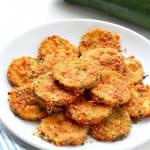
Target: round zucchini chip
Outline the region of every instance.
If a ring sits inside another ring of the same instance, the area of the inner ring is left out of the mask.
[[[143,118],[148,117],[150,116],[150,86],[146,85],[139,84],[137,85],[132,87],[131,90],[131,98],[129,102],[127,103],[126,108],[130,114],[131,118],[135,120],[139,120]]]
[[[65,87],[66,87],[75,91],[75,93],[83,93],[84,89],[88,89],[95,85],[100,78],[100,76],[99,69],[94,65],[96,64],[91,63],[91,62],[79,59],[71,59],[73,60],[69,60],[59,63],[57,63],[53,68],[53,73],[54,79],[56,79],[61,84]]]
[[[16,87],[14,88],[8,93],[9,97],[9,104],[12,111],[21,118],[26,120],[35,121],[40,120],[48,115],[46,111],[41,107],[37,104],[38,98],[34,95],[33,90],[33,88],[31,84],[29,84],[22,87]]]
[[[130,98],[131,94],[129,87],[130,83],[130,81],[126,80],[126,77],[125,77],[121,74],[114,71],[108,70],[104,70],[102,71],[101,72],[101,80],[91,89],[91,93],[92,99],[96,101],[96,102],[100,104],[104,104],[112,106],[117,106],[122,105],[128,102]]]
[[[80,126],[73,122],[67,118],[66,118],[64,114],[60,113],[62,114],[54,114],[46,118],[42,119],[41,123],[37,130],[36,134],[41,137],[41,138],[58,146],[73,145],[79,145],[83,144],[87,136],[87,128],[82,126]]]
[[[32,83],[35,78],[36,78],[43,73],[43,72],[40,61],[34,58],[30,57],[19,57],[21,58],[14,59],[9,66],[8,69],[7,73],[8,79],[13,86],[22,86],[28,83]]]
[[[36,81],[35,79],[34,86],[34,92],[36,95],[36,96],[40,98],[41,104],[45,103],[45,105],[50,106],[65,106],[70,104],[76,101],[76,97],[71,91],[67,91],[65,90],[60,86],[53,80],[51,72],[49,72],[45,74],[40,76]]]
[[[81,54],[85,53],[89,50],[96,48],[113,48],[118,50],[119,51],[121,47],[120,44],[120,35],[117,33],[112,33],[112,32],[101,29],[95,28],[90,30],[84,34],[83,35],[80,41],[79,47],[80,51]]]
[[[106,118],[101,122],[99,124],[93,125],[90,128],[90,135],[91,135],[96,139],[100,141],[112,141],[119,140],[127,136],[128,135],[131,128],[131,121],[129,113],[124,109],[122,108],[115,108],[110,116]]]
[[[65,39],[64,39],[57,35],[52,35],[54,36],[48,37],[42,41],[42,43],[40,45],[38,53],[38,58],[43,60],[45,57],[45,56],[50,54],[59,52],[60,49],[63,49],[67,52],[65,53],[69,52],[67,53],[72,53],[76,54],[77,57],[79,54],[78,48],[77,48],[68,41]]]
[[[103,119],[109,116],[112,110],[112,108],[108,106],[103,105],[99,105],[95,103],[92,101],[91,101],[82,100],[78,102],[70,105],[70,106],[67,107],[67,116],[78,123],[78,124],[83,125],[87,125],[96,124],[100,123]]]

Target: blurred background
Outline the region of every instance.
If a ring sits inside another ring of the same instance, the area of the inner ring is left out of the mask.
[[[121,19],[116,18],[109,14],[99,10],[95,10],[95,9],[69,3],[63,0],[0,0],[0,19],[1,17],[0,24],[0,48],[5,45],[9,40],[13,39],[13,37],[18,35],[20,33],[34,27],[48,22],[60,19],[73,18],[88,18],[102,20],[111,22],[119,24],[125,26],[134,30],[140,33],[150,39],[150,30],[143,27],[138,26]],[[115,9],[118,14],[123,14],[123,12],[118,11],[115,6],[114,10]],[[143,0],[135,0],[138,1],[141,5],[143,4]],[[146,5],[150,6],[150,0],[145,0],[149,3]],[[92,3],[92,1],[102,1],[100,0],[91,0]],[[136,1],[134,0],[126,0],[129,1]],[[150,19],[150,14],[149,16],[149,21]],[[123,1],[127,1],[125,0],[120,0]],[[129,9],[132,11],[132,8]],[[90,0],[86,0],[86,1],[90,1]],[[131,14],[130,11],[129,14]]]
[[[96,19],[100,20],[107,21],[122,25],[128,28],[132,29],[150,39],[150,0],[91,0],[35,0],[0,0],[0,54],[6,45],[14,38],[21,33],[37,26],[50,22],[61,19],[84,18]],[[149,150],[150,143],[146,143],[146,144],[135,150]],[[34,149],[29,146],[25,144],[26,149],[30,150]],[[0,136],[0,146],[2,143],[4,144],[2,136]],[[24,143],[17,139],[21,148]],[[5,131],[0,127],[1,133],[8,137],[5,135]],[[16,143],[16,150],[21,149]],[[12,139],[12,135],[8,132],[7,133]]]

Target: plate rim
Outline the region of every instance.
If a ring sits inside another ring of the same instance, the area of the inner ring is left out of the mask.
[[[33,30],[38,30],[36,29],[41,28],[48,25],[53,24],[68,22],[68,23],[71,22],[91,22],[96,23],[94,22],[101,23],[109,25],[116,27],[117,27],[131,33],[136,35],[138,37],[142,39],[150,46],[150,40],[144,36],[134,30],[129,28],[112,22],[100,20],[94,19],[77,18],[74,19],[61,19],[52,21],[42,24],[39,25],[31,28],[25,31],[20,33],[21,34],[18,34],[4,46],[3,50],[1,50],[0,55],[0,59],[3,55],[3,54],[9,45],[22,36],[27,33],[31,32]],[[7,119],[6,121],[5,116],[1,115],[0,116],[0,120],[5,128],[7,128],[9,132],[18,138],[22,141],[36,148],[43,149],[43,147],[42,146],[38,146],[37,148],[37,145],[35,143],[30,140],[28,140],[19,134],[16,133],[7,122]],[[140,142],[137,144],[130,147],[132,149],[142,145],[148,142],[149,140],[150,142],[150,136],[149,138],[144,141],[145,142]],[[0,112],[1,114],[1,109]]]

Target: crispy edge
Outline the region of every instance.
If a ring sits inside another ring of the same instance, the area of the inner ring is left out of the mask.
[[[130,81],[128,81],[126,77],[119,73],[108,69],[104,69],[100,74],[101,74],[101,80],[92,88],[91,88],[90,92],[92,99],[96,101],[97,103],[102,104],[108,105],[111,106],[117,106],[122,105],[128,102],[130,98],[131,95],[129,87],[130,87]]]
[[[136,84],[141,82],[143,78],[144,70],[143,72],[142,64],[137,60],[136,60],[134,56],[131,56],[125,59],[126,72],[123,74],[128,78],[129,78],[132,84]]]
[[[150,115],[150,86],[141,84],[137,84],[139,85],[133,86],[131,88],[131,98],[129,102],[125,105],[126,110],[130,113],[131,118],[134,120],[140,120],[146,117],[149,117]]]
[[[129,133],[131,128],[131,122],[129,113],[124,109],[122,108],[115,108],[110,116],[106,118],[99,124],[90,126],[90,135],[91,135],[96,139],[99,141],[113,141],[120,140],[125,137],[128,136]]]
[[[79,145],[83,144],[87,136],[87,128],[82,126],[80,126],[70,120],[67,119],[64,115],[65,114],[54,114],[44,119],[43,118],[39,127],[38,127],[36,131],[36,135],[37,135],[43,139],[54,144],[58,146],[74,145]]]
[[[53,76],[55,80],[56,80],[67,89],[70,89],[74,91],[74,93],[77,93],[77,95],[83,93],[84,89],[86,89],[90,88],[95,85],[98,80],[100,79],[100,75],[99,70],[93,63],[90,63],[86,61],[78,59],[74,59],[70,61],[65,61],[62,63],[57,63],[53,68]],[[84,79],[82,79],[83,74],[84,72]],[[86,76],[85,78],[85,73],[89,73]],[[66,75],[69,71],[68,78],[67,75]],[[71,73],[70,73],[71,71],[75,71]],[[82,76],[81,77],[81,78],[78,77]],[[76,78],[75,76],[76,73]]]
[[[105,29],[93,28],[95,29],[91,29],[82,35],[79,46],[79,49],[81,54],[84,53],[89,50],[95,48],[101,48],[99,47],[106,48],[114,48],[119,50],[117,51],[119,51],[121,47],[120,44],[120,35],[117,33],[113,33],[109,31],[103,30]]]
[[[38,98],[34,96],[33,92],[32,91],[32,86],[33,85],[29,84],[22,87],[16,87],[11,90],[8,94],[9,96],[9,104],[12,111],[15,114],[21,118],[25,120],[35,121],[40,120],[45,117],[47,116],[47,112],[38,105],[37,104],[37,100]]]
[[[71,51],[77,55],[77,56],[79,55],[78,48],[77,48],[67,40],[62,38],[61,37],[57,35],[53,35],[53,36],[48,37],[41,42],[38,52],[38,59],[42,60],[44,59],[46,55],[58,52],[60,48],[61,49],[65,49],[67,51]]]
[[[92,101],[81,100],[76,103],[72,104],[71,105],[67,107],[67,116],[77,122],[78,124],[83,125],[87,125],[96,124],[100,123],[103,119],[109,116],[112,111],[112,108],[108,106],[103,105],[99,105],[95,103],[91,100]]]
[[[36,95],[36,96],[40,98],[39,103],[44,104],[49,107],[50,106],[65,106],[75,102],[77,98],[76,97],[71,91],[67,91],[65,90],[53,80],[51,72],[49,72],[41,76],[36,80],[35,81],[33,85],[34,92]]]
[[[83,54],[80,58],[87,60],[89,60],[99,67],[103,69],[103,68],[105,69],[109,69],[122,73],[124,73],[126,68],[125,69],[124,57],[117,49],[109,48],[94,48],[96,49],[91,49],[85,53],[83,53]]]
[[[22,86],[28,83],[31,83],[32,82],[34,78],[38,77],[42,72],[42,69],[40,65],[38,60],[34,58],[30,57],[19,57],[21,58],[14,59],[9,66],[7,71],[7,75],[8,79],[12,86]]]

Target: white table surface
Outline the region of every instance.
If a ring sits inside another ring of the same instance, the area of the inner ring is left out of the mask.
[[[55,20],[73,18],[86,18],[102,20],[111,22],[119,24],[125,26],[138,32],[143,35],[149,39],[150,39],[150,30],[147,30],[143,28],[120,20],[110,16],[98,11],[87,8],[84,8],[79,6],[75,6],[67,3],[62,0],[0,0],[0,53],[2,52],[4,47],[14,38],[21,33],[36,26],[38,26]],[[143,145],[138,148],[135,149],[137,150],[149,150],[150,148],[150,142]],[[33,148],[25,144],[28,150],[32,150]],[[19,141],[17,138],[17,140],[21,145],[25,143]]]

